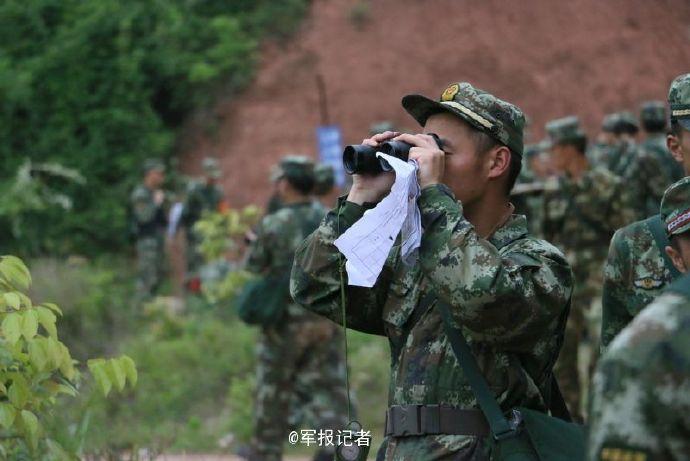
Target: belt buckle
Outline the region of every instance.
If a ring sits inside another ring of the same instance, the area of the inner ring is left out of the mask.
[[[439,404],[429,404],[421,406],[420,410],[420,432],[422,429],[425,434],[432,435],[441,433],[441,412]]]
[[[398,406],[392,406],[391,410],[392,427],[394,436],[408,436],[421,435],[420,414],[421,405],[400,405]]]

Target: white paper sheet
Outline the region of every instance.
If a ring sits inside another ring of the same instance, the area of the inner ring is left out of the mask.
[[[417,251],[421,242],[421,224],[420,213],[416,203],[420,191],[416,176],[417,166],[415,161],[405,162],[399,159],[379,152],[377,155],[386,159],[395,172],[396,178],[389,194],[374,208],[365,212],[366,213],[334,242],[336,246],[347,259],[346,266],[349,285],[372,287],[377,279],[398,235],[401,234],[401,257],[406,264],[412,264],[416,261]]]

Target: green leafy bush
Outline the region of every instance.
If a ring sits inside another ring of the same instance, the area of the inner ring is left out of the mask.
[[[168,313],[162,304],[150,308],[150,329],[120,344],[120,349],[136,361],[140,376],[137,386],[126,399],[110,400],[90,396],[85,391],[80,403],[64,409],[62,426],[67,426],[66,422],[78,420],[85,413],[90,413],[90,423],[85,435],[84,452],[101,455],[125,451],[135,452],[142,447],[152,454],[174,451],[192,450],[199,451],[216,451],[220,440],[232,429],[229,423],[232,415],[227,397],[229,388],[245,381],[254,373],[254,351],[255,331],[231,320],[219,321],[218,313],[210,312],[191,316]],[[251,393],[248,400],[236,402],[237,412],[251,410]],[[251,418],[243,423],[251,426]],[[245,391],[241,396],[248,397]]]
[[[56,206],[25,215],[24,227],[32,230],[31,238],[14,237],[11,248],[23,254],[68,253],[76,250],[82,253],[93,254],[102,249],[116,249],[126,244],[126,210],[128,193],[139,178],[142,159],[171,156],[177,130],[191,112],[206,105],[220,93],[228,95],[245,85],[251,78],[256,60],[258,41],[265,36],[280,36],[292,29],[306,8],[307,0],[264,1],[110,0],[91,1],[69,0],[6,0],[0,4],[0,140],[0,182],[28,158],[37,162],[55,162],[78,171],[86,178],[87,184],[70,183],[64,186],[63,193],[74,201],[72,211],[68,213]],[[0,234],[10,235],[11,221],[0,214]]]
[[[0,426],[3,432],[0,442],[0,453],[3,459],[74,459],[74,455],[67,452],[45,431],[43,421],[55,406],[58,398],[61,394],[76,396],[80,375],[68,348],[59,340],[56,323],[58,315],[62,315],[60,308],[52,303],[34,304],[27,295],[32,277],[22,261],[14,256],[1,256],[0,261],[0,394]],[[89,362],[89,367],[105,396],[113,386],[122,392],[127,382],[135,386],[137,379],[135,363],[127,356],[114,359],[96,359]]]

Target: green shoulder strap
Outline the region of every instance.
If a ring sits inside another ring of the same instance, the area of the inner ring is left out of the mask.
[[[690,300],[690,273],[683,275],[672,283],[667,290],[669,292],[673,292],[678,293],[684,296]]]
[[[516,431],[516,427],[510,423],[503,414],[481,371],[478,366],[475,358],[466,341],[458,329],[453,326],[450,310],[448,305],[439,298],[437,304],[442,316],[445,331],[457,360],[462,369],[479,405],[487,420],[494,438],[500,439]]]
[[[665,249],[670,243],[665,231],[660,215],[656,215],[648,218],[644,221],[650,232],[651,232],[664,261],[666,267],[669,271],[673,279],[675,279],[681,275],[679,271],[675,267],[666,253]]]

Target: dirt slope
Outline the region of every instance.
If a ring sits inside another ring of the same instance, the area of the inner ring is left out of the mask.
[[[635,110],[646,99],[665,99],[669,82],[676,75],[690,71],[690,3],[686,0],[572,0],[564,3],[547,0],[498,1],[440,0],[371,0],[368,20],[358,28],[350,17],[354,0],[315,0],[301,29],[289,43],[265,45],[255,83],[230,103],[219,103],[215,110],[219,129],[212,135],[190,122],[183,144],[183,166],[191,173],[199,171],[198,158],[208,152],[222,157],[225,190],[232,205],[263,203],[269,194],[268,169],[283,153],[305,153],[316,157],[315,128],[320,122],[316,74],[323,75],[327,90],[331,122],[342,125],[346,142],[361,141],[372,121],[388,119],[414,130],[414,124],[400,107],[400,97],[412,91],[435,96],[450,82],[465,80],[518,104],[533,121],[533,140],[543,135],[543,124],[551,118],[577,113],[592,134],[605,113],[624,108]]]

